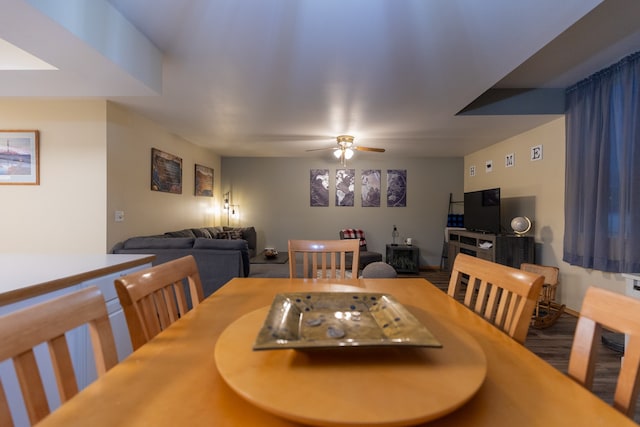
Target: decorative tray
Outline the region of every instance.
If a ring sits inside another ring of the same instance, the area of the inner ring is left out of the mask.
[[[328,292],[306,292],[304,293],[288,293],[276,295],[253,346],[253,350],[294,349],[302,349],[348,347],[387,347],[392,346],[443,347],[433,334],[391,295],[378,293]]]

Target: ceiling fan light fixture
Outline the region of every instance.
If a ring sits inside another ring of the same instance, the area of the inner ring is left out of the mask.
[[[354,138],[354,136],[348,135],[339,135],[338,137],[337,135],[337,140],[338,144],[345,147],[349,147],[353,144]]]
[[[352,158],[354,154],[354,151],[352,149],[348,148],[346,148],[344,154],[346,159],[348,160]]]
[[[336,149],[333,153],[336,158],[339,159],[340,159],[340,158],[342,154],[342,150],[340,149]]]

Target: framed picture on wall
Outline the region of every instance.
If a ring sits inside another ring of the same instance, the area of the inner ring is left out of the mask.
[[[387,207],[406,207],[407,177],[407,171],[398,169],[389,169],[387,172]]]
[[[381,170],[362,170],[361,179],[361,193],[362,207],[380,207],[381,193]]]
[[[167,153],[152,147],[151,168],[151,190],[156,191],[178,194],[182,194],[182,159],[174,155]]]
[[[355,169],[338,169],[336,172],[336,183],[335,206],[354,206]]]
[[[214,169],[201,165],[195,164],[195,196],[200,196],[213,197],[214,173]]]
[[[329,207],[329,169],[310,169],[310,207]]]
[[[39,131],[35,130],[8,130],[6,131],[0,131],[0,184],[7,185],[39,185]]]

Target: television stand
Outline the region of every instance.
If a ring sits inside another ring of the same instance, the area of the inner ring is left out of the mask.
[[[455,258],[458,253],[465,253],[465,254],[512,267],[519,268],[521,263],[534,263],[535,243],[534,238],[530,236],[523,236],[500,234],[496,234],[463,230],[448,230],[448,262],[447,269],[451,271]]]

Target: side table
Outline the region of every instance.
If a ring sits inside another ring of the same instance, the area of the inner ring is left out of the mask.
[[[408,273],[419,274],[419,248],[414,246],[406,245],[398,245],[386,244],[386,262],[392,266],[399,273]]]

